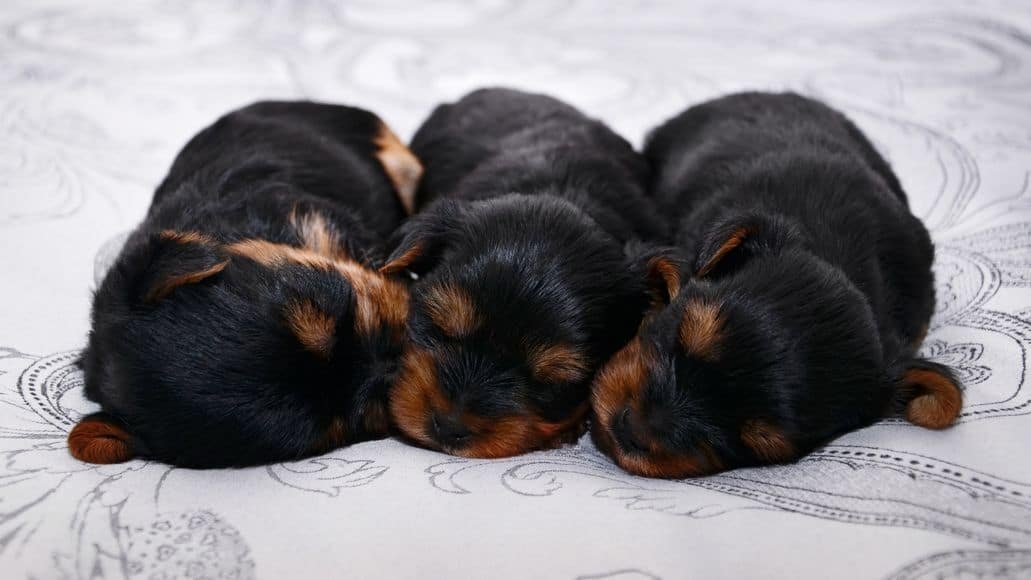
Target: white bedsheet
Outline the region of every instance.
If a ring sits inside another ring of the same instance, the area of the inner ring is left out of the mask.
[[[583,1],[317,2],[4,0],[0,16],[0,578],[555,578],[905,578],[1031,577],[1031,390],[1026,369],[1031,337],[1031,6],[1026,1],[804,2],[713,2]],[[966,383],[966,408],[956,428],[935,433],[890,420],[840,439],[793,466],[738,471],[684,482],[647,480],[620,472],[585,439],[576,446],[499,461],[468,461],[385,441],[360,444],[309,460],[241,470],[195,471],[142,461],[99,467],[75,462],[66,451],[65,434],[78,417],[95,409],[81,394],[81,375],[71,364],[85,340],[96,264],[118,250],[119,235],[141,219],[155,185],[184,141],[220,113],[260,98],[312,98],[374,108],[406,137],[436,103],[490,83],[551,92],[606,120],[637,144],[649,128],[691,103],[742,88],[793,89],[828,100],[851,115],[890,159],[937,244],[938,309],[924,350],[935,360],[953,365]]]

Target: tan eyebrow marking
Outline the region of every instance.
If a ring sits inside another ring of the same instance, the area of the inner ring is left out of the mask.
[[[681,344],[686,351],[702,359],[711,361],[716,359],[718,355],[724,321],[718,304],[711,303],[696,299],[688,302],[685,306],[679,334]]]
[[[536,380],[544,382],[574,382],[586,378],[589,368],[588,362],[582,353],[571,346],[563,344],[555,344],[550,346],[532,349],[528,355],[529,365]]]
[[[285,313],[287,322],[292,332],[301,344],[309,351],[325,359],[330,358],[335,340],[335,333],[336,321],[334,317],[318,308],[310,301],[304,301],[293,303],[288,306]]]
[[[481,321],[472,298],[464,289],[454,283],[445,283],[431,286],[426,289],[424,296],[424,304],[427,314],[434,323],[449,336],[456,338],[466,337],[474,332],[480,325]]]

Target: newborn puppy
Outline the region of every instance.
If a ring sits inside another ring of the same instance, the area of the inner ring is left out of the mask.
[[[682,286],[674,259],[659,257],[651,264],[669,303],[647,316],[638,335],[599,372],[593,387],[594,438],[600,448],[631,473],[656,477],[698,476],[736,467],[792,461],[839,435],[901,410],[911,423],[938,430],[954,422],[961,408],[961,390],[949,369],[916,356],[935,305],[932,272],[933,246],[923,225],[909,210],[905,194],[889,166],[848,118],[822,104],[794,94],[745,93],[721,98],[689,109],[652,132],[644,151],[654,170],[653,192],[665,215],[676,216],[676,236],[690,276]]]
[[[372,262],[382,258],[381,246],[404,215],[399,195],[410,203],[421,167],[415,158],[374,114],[357,108],[302,102],[263,102],[232,112],[195,136],[182,150],[156,192],[147,217],[134,232],[94,296],[90,340],[81,360],[87,396],[101,405],[103,412],[84,418],[69,434],[70,453],[81,460],[97,463],[120,462],[139,456],[190,467],[238,466],[299,458],[352,442],[388,434],[386,396],[401,351],[408,306],[407,287],[378,273]]]
[[[400,228],[396,248],[381,271],[392,274],[406,269],[420,276],[412,291],[409,324],[410,341],[390,399],[391,415],[402,433],[417,444],[467,457],[501,457],[553,446],[580,436],[588,410],[588,385],[596,367],[631,337],[647,304],[647,284],[624,252],[625,241],[660,236],[663,228],[644,196],[647,166],[630,145],[601,123],[550,97],[500,89],[474,91],[454,104],[438,107],[416,134],[411,147],[427,168],[417,202],[430,205]]]

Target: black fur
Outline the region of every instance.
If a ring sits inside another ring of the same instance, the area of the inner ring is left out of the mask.
[[[595,399],[605,406],[595,430],[596,440],[625,466],[646,475],[673,476],[698,475],[732,467],[792,460],[844,432],[870,424],[910,401],[917,391],[901,389],[905,371],[931,364],[917,359],[916,351],[934,308],[932,243],[924,226],[910,213],[904,192],[889,166],[848,118],[821,103],[793,94],[744,93],[721,98],[690,108],[653,131],[644,152],[653,169],[652,192],[664,215],[674,216],[676,241],[690,278],[668,306],[651,316],[640,333],[644,382],[632,387],[635,400],[624,414],[603,398],[618,389],[601,383]],[[683,324],[694,337],[706,334],[698,326],[683,322],[690,307],[695,313],[718,312],[718,329],[707,348],[688,349],[680,338]],[[948,368],[932,365],[938,374],[955,386]],[[742,241],[720,257],[735,234]]]
[[[355,289],[339,272],[292,262],[271,266],[229,250],[232,244],[246,240],[263,240],[297,248],[305,244],[294,217],[322,216],[338,250],[364,265],[381,258],[382,244],[404,215],[386,172],[374,156],[381,122],[374,114],[357,108],[302,102],[261,102],[227,114],[187,142],[157,190],[145,221],[134,231],[94,297],[89,344],[82,358],[88,397],[99,403],[110,418],[130,433],[132,454],[190,467],[238,466],[297,458],[321,450],[334,421],[341,422],[347,442],[385,435],[384,430],[370,427],[365,415],[373,406],[384,407],[387,385],[393,374],[403,329],[385,326],[367,337],[355,332]],[[307,302],[336,321],[329,356],[321,357],[304,348],[288,325],[285,314],[292,305]],[[216,274],[155,294],[169,279],[225,264]]]
[[[631,337],[646,304],[644,277],[623,251],[627,241],[661,237],[665,229],[644,195],[648,167],[630,145],[601,123],[550,97],[503,89],[487,89],[473,92],[453,104],[439,106],[418,130],[411,147],[427,169],[417,199],[425,209],[400,228],[392,257],[420,276],[412,295],[410,334],[414,347],[432,355],[432,369],[444,409],[416,401],[417,381],[400,380],[392,398],[393,418],[418,443],[458,454],[480,456],[507,455],[554,444],[561,437],[515,436],[515,429],[494,426],[517,420],[524,426],[563,423],[562,437],[578,432],[578,415],[585,415],[589,380],[596,366]],[[427,294],[440,287],[457,287],[470,298],[480,325],[465,337],[447,336],[427,313]],[[554,373],[572,380],[535,380],[529,353],[555,345],[582,356],[582,373],[560,362]]]

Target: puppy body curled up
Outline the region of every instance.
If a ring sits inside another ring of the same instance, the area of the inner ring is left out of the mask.
[[[384,241],[404,217],[404,200],[410,202],[422,167],[374,114],[357,108],[304,102],[261,102],[226,115],[194,137],[177,156],[143,223],[134,231],[94,296],[90,338],[82,359],[87,397],[101,404],[102,412],[84,418],[69,435],[69,447],[75,457],[97,463],[117,462],[140,456],[189,467],[237,466],[292,459],[388,433],[386,395],[403,345],[408,296],[406,286],[377,273]]]
[[[416,134],[411,147],[427,168],[417,201],[427,207],[399,229],[398,243],[383,271],[411,271],[420,277],[412,289],[409,344],[391,400],[392,418],[408,439],[427,447],[469,457],[501,457],[553,446],[580,436],[588,410],[588,384],[597,366],[631,337],[647,304],[647,285],[623,250],[626,241],[663,236],[664,227],[644,196],[647,166],[629,144],[602,124],[551,97],[502,89],[476,90],[455,103],[438,107]]]
[[[632,473],[658,477],[697,476],[741,466],[791,461],[843,433],[900,411],[913,424],[936,429],[951,425],[961,409],[961,391],[950,369],[917,357],[934,306],[933,247],[925,227],[911,212],[897,177],[860,131],[843,115],[818,102],[793,94],[743,93],[694,106],[652,132],[644,151],[654,170],[653,192],[665,215],[676,216],[676,240],[686,262],[678,269],[670,258],[653,262],[656,279],[665,279],[667,305],[647,315],[638,336],[599,372],[593,389],[594,437],[599,447]]]

